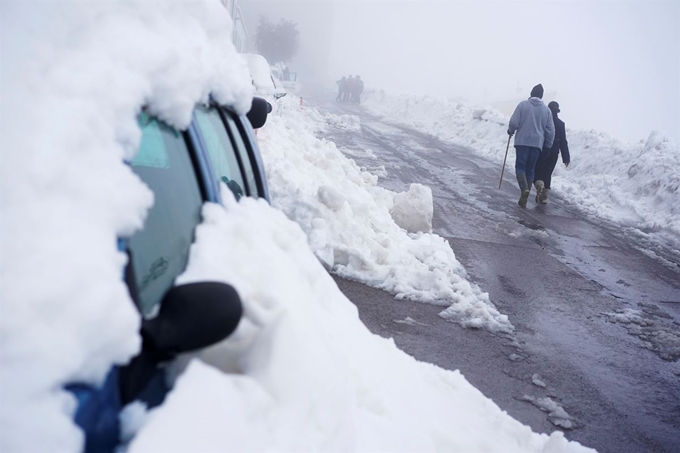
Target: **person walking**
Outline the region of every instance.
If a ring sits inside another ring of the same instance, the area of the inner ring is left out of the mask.
[[[353,76],[349,75],[348,79],[346,80],[345,87],[345,91],[342,101],[347,102],[351,101],[352,94],[354,89],[354,85],[355,81]]]
[[[512,137],[515,133],[514,146],[516,150],[516,158],[515,171],[521,194],[518,204],[522,207],[526,207],[527,202],[534,179],[535,166],[543,147],[552,148],[555,132],[552,113],[542,100],[544,92],[542,85],[538,84],[531,91],[530,98],[519,103],[509,121],[508,135]]]
[[[336,102],[338,102],[342,101],[346,91],[346,80],[347,80],[345,76],[341,76],[343,77],[335,83],[338,85],[338,94],[336,98]]]
[[[570,161],[570,155],[567,142],[565,124],[558,116],[561,108],[557,102],[553,101],[547,105],[551,112],[555,129],[555,137],[552,147],[543,149],[535,168],[535,186],[537,190],[537,194],[535,200],[537,204],[546,204],[550,191],[551,177],[556,165],[560,152],[561,152],[563,164],[568,168]]]

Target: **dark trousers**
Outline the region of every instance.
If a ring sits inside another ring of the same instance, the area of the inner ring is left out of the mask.
[[[534,179],[535,166],[541,151],[539,148],[519,145],[515,145],[516,151],[516,162],[515,167],[516,175],[524,174],[530,187]]]
[[[559,155],[559,151],[554,153],[546,153],[545,155],[541,155],[536,165],[535,170],[535,181],[541,180],[544,181],[545,187],[546,189],[550,189],[551,179],[552,174],[555,168]]]

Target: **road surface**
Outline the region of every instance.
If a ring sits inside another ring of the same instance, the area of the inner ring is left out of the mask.
[[[438,317],[442,307],[397,299],[386,292],[335,277],[339,287],[358,307],[361,319],[374,334],[393,338],[399,347],[416,358],[449,369],[459,369],[468,380],[512,416],[540,432],[549,432],[571,424],[566,437],[605,452],[619,453],[680,452],[680,267],[674,247],[658,252],[668,260],[655,259],[642,252],[648,245],[641,236],[630,235],[615,226],[583,215],[552,194],[548,204],[536,206],[531,196],[527,209],[516,206],[519,193],[514,180],[514,155],[509,156],[503,186],[498,190],[500,162],[490,162],[465,149],[372,116],[362,106],[335,103],[333,95],[313,94],[304,101],[325,113],[359,115],[361,122],[360,131],[331,127],[322,136],[336,142],[340,150],[363,167],[381,176],[380,185],[394,191],[405,191],[412,182],[432,187],[434,202],[433,232],[447,239],[472,280],[482,288],[501,312],[508,315],[517,330],[511,335],[467,329]],[[555,402],[568,414],[546,410],[546,397]]]

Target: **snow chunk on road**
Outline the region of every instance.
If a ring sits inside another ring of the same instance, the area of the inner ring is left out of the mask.
[[[394,200],[394,204],[389,212],[396,223],[410,233],[416,233],[421,232],[432,233],[433,204],[432,191],[429,187],[420,184],[411,184],[409,190],[395,195]]]
[[[314,133],[324,128],[324,117],[314,108],[298,109],[295,96],[286,96],[282,116],[270,117],[267,124],[258,135],[269,182],[272,204],[301,226],[308,236],[309,244],[319,258],[337,274],[390,292],[398,298],[425,302],[449,307],[440,314],[445,319],[457,322],[467,327],[484,328],[494,331],[511,331],[513,327],[506,316],[498,312],[486,293],[467,280],[467,273],[455,256],[448,242],[436,234],[424,233],[409,234],[395,222],[394,215],[412,230],[431,229],[432,197],[430,189],[415,183],[406,194],[396,194],[377,185],[377,177],[360,169],[356,163],[342,154],[333,142],[316,138]]]
[[[429,327],[429,325],[424,323],[419,322],[415,320],[410,317],[406,317],[405,319],[401,320],[394,320],[395,323],[408,325],[415,326]]]
[[[336,115],[331,113],[327,113],[323,115],[326,123],[334,127],[345,130],[352,131],[356,131],[361,130],[361,122],[359,117],[355,115]]]
[[[546,384],[545,383],[537,373],[536,373],[532,375],[532,383],[537,386],[542,388],[546,388]]]
[[[567,413],[561,405],[548,397],[542,398],[536,398],[525,394],[522,399],[534,405],[543,411],[548,413],[548,419],[553,425],[568,429],[572,429],[576,427],[576,425],[573,417]]]

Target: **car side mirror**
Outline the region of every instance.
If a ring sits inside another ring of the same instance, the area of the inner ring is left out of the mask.
[[[159,313],[155,318],[142,320],[141,334],[143,338],[142,351],[125,366],[120,369],[119,383],[121,402],[126,404],[137,398],[144,390],[157,372],[157,368],[160,363],[174,359],[178,354],[197,350],[214,344],[228,337],[237,327],[243,312],[240,296],[232,286],[217,282],[199,282],[172,287],[165,295],[161,303]]]
[[[151,319],[145,319],[142,323],[142,334],[153,346],[158,351],[166,355],[173,356],[181,353],[194,351],[216,343],[226,338],[236,329],[242,314],[242,305],[239,295],[231,285],[215,282],[199,282],[172,287],[165,295],[161,303],[158,315]]]
[[[257,129],[262,127],[266,122],[267,116],[272,110],[271,104],[264,99],[258,97],[254,97],[251,106],[251,108],[246,115],[246,116],[250,122],[253,129]]]

